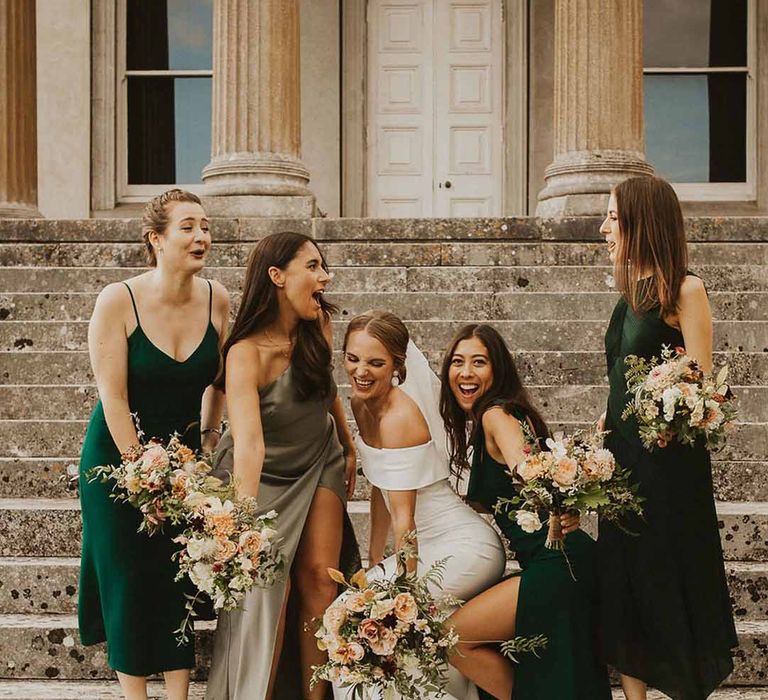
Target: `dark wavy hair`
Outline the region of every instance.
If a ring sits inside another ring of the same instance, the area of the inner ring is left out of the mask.
[[[323,268],[327,270],[325,258],[314,240],[303,234],[292,232],[279,232],[267,236],[258,242],[249,257],[240,305],[230,334],[223,346],[221,368],[214,385],[221,390],[225,388],[227,354],[233,345],[267,327],[277,319],[279,310],[276,287],[268,274],[269,267],[285,269],[305,244],[310,243],[319,249]],[[332,352],[323,333],[322,323],[319,318],[315,320],[300,320],[297,327],[295,344],[290,361],[298,398],[303,401],[313,397],[330,395],[332,385]],[[338,311],[336,306],[321,298],[321,311],[326,323]]]
[[[454,337],[443,359],[441,374],[440,412],[444,422],[449,443],[451,468],[454,475],[460,478],[464,469],[470,468],[467,452],[477,435],[485,411],[493,405],[501,405],[508,414],[516,408],[525,413],[536,436],[541,439],[549,437],[551,432],[539,411],[533,404],[522,382],[511,354],[503,338],[495,328],[486,324],[468,324],[461,328]],[[459,343],[473,337],[479,339],[487,350],[493,374],[493,381],[487,391],[476,399],[469,416],[458,404],[449,383],[449,373],[453,356]],[[470,434],[468,420],[473,426]]]

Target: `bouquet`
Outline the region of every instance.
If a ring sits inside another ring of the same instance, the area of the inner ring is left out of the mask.
[[[446,621],[459,602],[450,596],[433,597],[429,590],[430,585],[441,586],[446,559],[435,562],[422,577],[407,573],[405,561],[415,556],[414,538],[411,534],[397,553],[397,571],[394,578],[369,580],[362,569],[347,581],[341,572],[329,568],[332,579],[347,589],[325,612],[315,634],[320,649],[327,651],[329,661],[314,668],[312,685],[322,679],[353,688],[352,697],[356,699],[369,697],[376,691],[384,694],[396,692],[404,697],[424,700],[432,694],[440,694],[447,681],[448,656],[458,642],[458,636]]]
[[[674,438],[684,445],[692,445],[701,439],[710,451],[724,447],[728,431],[733,427],[737,413],[727,382],[728,367],[724,366],[715,377],[705,374],[696,360],[687,355],[684,348],[678,347],[673,350],[668,346],[663,346],[660,360],[654,357],[649,360],[632,355],[626,357],[625,362],[628,368],[626,374],[628,392],[633,398],[622,413],[622,420],[635,415],[639,426],[639,435],[646,449],[665,448]]]
[[[247,497],[230,500],[195,491],[187,496],[186,503],[190,510],[187,516],[188,526],[174,541],[184,546],[174,557],[178,558],[179,568],[176,581],[188,576],[199,592],[194,596],[188,596],[187,615],[176,632],[178,644],[188,643],[195,605],[202,592],[210,596],[215,611],[235,609],[249,590],[256,586],[268,588],[278,579],[284,567],[284,563],[275,526],[277,514],[274,510],[258,517],[256,499]]]
[[[577,512],[581,515],[597,514],[603,519],[618,523],[628,513],[642,514],[642,498],[637,495],[637,485],[630,484],[630,473],[618,466],[612,453],[603,447],[604,433],[596,432],[589,434],[578,432],[570,436],[557,433],[545,442],[547,450],[541,448],[539,440],[533,435],[529,426],[523,422],[523,429],[526,439],[525,458],[510,469],[511,476],[519,490],[513,498],[500,498],[494,507],[497,513],[505,511],[526,532],[531,533],[542,529],[541,513],[548,513],[548,532],[546,548],[564,550],[564,536],[561,530],[560,515],[567,512]]]
[[[128,503],[141,511],[142,520],[138,530],[147,532],[150,536],[162,530],[166,522],[176,525],[184,522],[188,509],[186,501],[191,493],[225,494],[230,490],[217,478],[210,476],[211,466],[208,462],[199,459],[194,451],[182,443],[178,434],[174,433],[166,444],[154,439],[139,444],[131,448],[122,455],[120,464],[93,467],[88,474],[89,480],[115,481],[110,496],[117,501]],[[141,442],[143,434],[139,429],[138,434]]]

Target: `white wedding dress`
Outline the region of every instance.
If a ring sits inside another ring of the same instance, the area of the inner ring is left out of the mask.
[[[434,593],[446,592],[463,601],[467,601],[498,582],[502,577],[505,566],[505,550],[495,530],[457,495],[450,485],[447,454],[440,446],[445,444],[445,433],[438,415],[434,384],[427,391],[423,366],[414,371],[414,354],[418,353],[429,374],[437,381],[419,351],[412,344],[408,349],[407,380],[402,387],[417,403],[429,426],[432,439],[423,445],[390,450],[368,446],[359,436],[356,440],[363,471],[369,482],[380,489],[389,508],[388,491],[416,490],[415,518],[419,559],[417,571],[420,576],[436,561],[449,557],[445,566],[442,586]],[[478,696],[476,687],[451,666],[446,695],[439,696],[444,700],[476,700]],[[394,576],[397,564],[393,555],[368,572],[369,579]],[[334,687],[334,699],[351,699],[351,690]],[[414,387],[414,381],[419,375],[423,380]]]

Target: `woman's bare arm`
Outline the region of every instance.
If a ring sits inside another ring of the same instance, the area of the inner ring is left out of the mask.
[[[392,521],[380,489],[372,486],[370,498],[370,530],[368,556],[369,566],[374,566],[383,560],[386,545],[389,534]]]
[[[705,372],[711,372],[713,366],[712,355],[713,335],[711,309],[703,282],[699,278],[692,276],[687,276],[681,285],[678,309],[678,320],[683,337],[687,354],[697,360]]]
[[[203,394],[201,410],[201,431],[204,431],[201,442],[203,451],[208,452],[212,451],[217,445],[221,435],[220,428],[225,406],[225,393],[210,384]],[[218,333],[220,350],[227,336],[230,304],[229,295],[226,289],[218,282],[212,282],[213,294],[213,316],[212,321]]]

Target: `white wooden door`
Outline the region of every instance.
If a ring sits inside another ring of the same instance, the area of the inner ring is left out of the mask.
[[[368,21],[369,40],[368,101],[368,213],[372,217],[491,216],[502,214],[502,100],[503,68],[501,0],[369,0]]]

